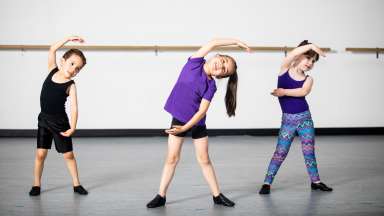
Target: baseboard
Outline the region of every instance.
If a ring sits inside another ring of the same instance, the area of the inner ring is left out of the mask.
[[[74,135],[74,137],[142,137],[165,136],[164,129],[78,129]],[[315,128],[316,135],[384,135],[384,127],[350,127],[346,128]],[[232,136],[239,135],[262,136],[277,136],[279,129],[277,128],[264,129],[208,129],[209,136]],[[36,137],[36,130],[30,129],[0,129],[0,137]]]

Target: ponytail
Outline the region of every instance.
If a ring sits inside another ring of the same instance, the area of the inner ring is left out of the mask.
[[[227,84],[227,88],[225,98],[225,103],[227,114],[230,117],[235,116],[235,112],[237,103],[237,87],[238,83],[237,66],[236,61],[231,56],[225,55],[219,55],[228,58],[233,62],[233,66],[234,66],[232,74],[229,76],[215,76],[219,79],[225,78],[229,78]]]
[[[237,88],[238,78],[236,68],[233,74],[229,76],[225,98],[225,102],[227,113],[229,117],[234,116],[235,116],[235,112],[237,103],[236,104],[237,96]]]

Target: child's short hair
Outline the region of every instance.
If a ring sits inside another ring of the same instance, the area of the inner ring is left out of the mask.
[[[303,55],[307,56],[311,58],[312,57],[314,57],[315,61],[318,61],[319,57],[319,54],[313,50],[312,49],[308,51],[303,54]],[[305,40],[301,42],[298,46],[298,47],[310,44],[313,44],[307,41],[309,40]]]
[[[66,60],[72,56],[72,55],[76,55],[80,57],[82,61],[84,67],[85,64],[86,66],[86,59],[82,51],[78,49],[71,49],[67,51],[66,51],[63,56],[64,59]]]

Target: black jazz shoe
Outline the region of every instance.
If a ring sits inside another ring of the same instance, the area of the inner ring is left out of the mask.
[[[325,183],[320,182],[318,183],[311,183],[311,189],[314,190],[328,191],[329,192],[333,190],[333,189],[324,184]]]
[[[74,192],[79,194],[82,195],[86,195],[89,193],[80,185],[76,186],[74,186]]]
[[[40,194],[40,187],[38,186],[33,186],[30,191],[29,194],[31,196],[39,196]]]
[[[215,204],[220,205],[226,206],[228,207],[232,207],[236,204],[230,200],[221,193],[219,195],[215,197],[213,195],[213,200]]]
[[[160,207],[165,205],[166,201],[166,197],[163,197],[158,194],[157,194],[155,198],[149,202],[146,206],[148,207],[146,208],[155,208]]]
[[[267,184],[263,184],[261,190],[260,188],[259,194],[264,194],[262,195],[266,194],[270,194],[270,190],[271,186]]]

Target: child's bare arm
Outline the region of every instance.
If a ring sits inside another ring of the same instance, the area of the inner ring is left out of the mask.
[[[192,118],[184,125],[183,126],[173,125],[171,129],[167,129],[165,132],[173,135],[178,134],[184,132],[188,130],[198,123],[206,114],[210,105],[210,101],[203,98],[200,104],[200,106],[198,112],[196,112]]]
[[[298,97],[303,97],[309,94],[311,91],[313,84],[313,79],[310,77],[308,77],[304,83],[302,88],[290,89],[284,89],[282,88],[274,89],[272,93],[270,93],[274,96],[279,97],[285,96]]]
[[[57,67],[56,58],[56,51],[70,41],[82,43],[85,41],[80,37],[76,36],[69,36],[51,45],[49,50],[48,57],[48,71],[50,71],[56,67]]]
[[[236,39],[222,38],[217,38],[219,39],[214,39],[209,42],[201,47],[196,53],[192,55],[193,58],[202,57],[206,56],[209,52],[213,50],[214,48],[222,46],[236,45],[247,50],[249,52],[250,52],[250,48],[243,42]]]
[[[61,135],[68,137],[69,137],[75,132],[77,124],[78,114],[78,105],[77,96],[77,92],[75,84],[72,84],[69,88],[70,106],[71,117],[70,124],[70,129],[64,132],[61,132]]]
[[[284,59],[281,65],[280,73],[286,72],[289,68],[294,60],[300,55],[312,49],[320,55],[324,57],[325,57],[325,53],[317,46],[313,44],[306,44],[308,45],[301,46],[296,48],[289,52],[285,58]]]

